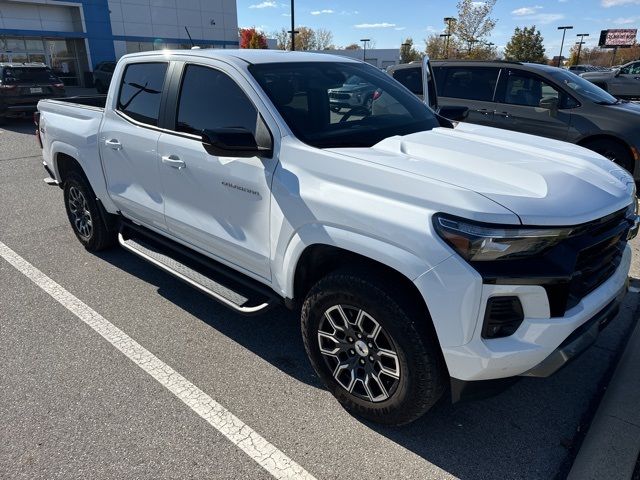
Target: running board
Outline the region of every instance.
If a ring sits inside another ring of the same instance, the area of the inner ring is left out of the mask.
[[[260,284],[216,262],[186,248],[168,239],[162,238],[156,234],[142,227],[126,223],[122,226],[118,235],[119,242],[122,247],[204,293],[219,302],[237,312],[246,315],[252,315],[264,312],[278,302],[276,297]]]

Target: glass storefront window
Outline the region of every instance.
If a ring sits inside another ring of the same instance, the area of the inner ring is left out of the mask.
[[[44,51],[43,42],[41,39],[25,39],[26,49],[27,51],[32,52],[42,52]]]
[[[14,52],[18,51],[21,52],[25,51],[25,43],[24,39],[7,37],[5,41],[4,49],[10,51]]]

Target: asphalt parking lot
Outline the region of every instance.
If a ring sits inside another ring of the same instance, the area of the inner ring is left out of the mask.
[[[95,256],[83,250],[67,223],[60,189],[47,186],[31,122],[24,120],[0,128],[0,242],[125,334],[229,412],[315,478],[420,479],[440,478],[485,479],[563,479],[612,367],[637,317],[638,293],[628,293],[621,313],[584,355],[549,379],[524,379],[502,394],[486,400],[450,405],[443,402],[419,421],[404,428],[385,428],[361,422],[344,411],[319,382],[306,359],[296,316],[281,308],[251,319],[239,316],[119,248]],[[0,478],[272,478],[271,473],[229,438],[181,400],[179,395],[157,380],[11,264],[0,257]],[[638,244],[634,242],[634,277],[639,273]]]

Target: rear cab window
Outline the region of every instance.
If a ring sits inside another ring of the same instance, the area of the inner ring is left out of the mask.
[[[465,67],[452,67],[440,67],[438,74],[438,92],[440,96],[444,97],[464,99],[491,102],[494,100],[494,95],[499,74],[501,68],[491,67],[477,67],[473,66]]]
[[[418,65],[417,67],[407,68],[403,68],[393,71],[392,75],[394,79],[398,81],[416,95],[423,95],[423,89],[422,68]]]
[[[151,126],[158,126],[160,107],[168,64],[164,62],[151,62],[147,63],[132,63],[127,66],[123,75],[118,97],[116,109],[132,119]]]

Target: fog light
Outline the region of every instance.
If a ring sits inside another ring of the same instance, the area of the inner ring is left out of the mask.
[[[518,297],[514,296],[499,296],[489,298],[486,308],[482,333],[482,338],[500,338],[509,336],[514,334],[524,319],[524,315],[521,303]]]

